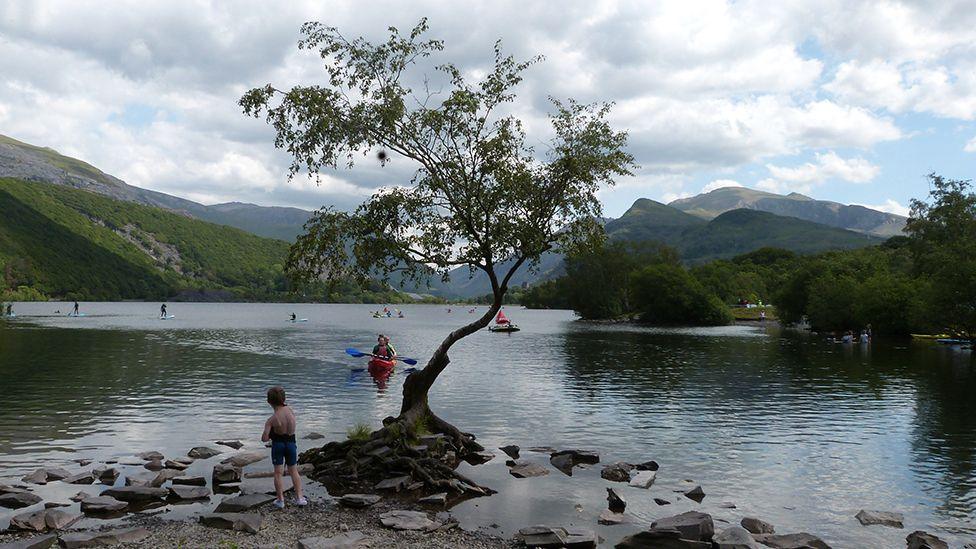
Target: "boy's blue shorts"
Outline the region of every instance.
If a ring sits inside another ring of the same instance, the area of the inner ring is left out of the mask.
[[[281,465],[286,464],[289,466],[293,466],[297,464],[297,443],[293,441],[273,441],[271,446],[272,460],[273,465]]]

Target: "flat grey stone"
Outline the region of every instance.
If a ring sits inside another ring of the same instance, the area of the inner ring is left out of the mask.
[[[62,478],[63,482],[70,484],[82,484],[89,485],[94,483],[94,475],[90,472],[83,472],[72,475],[63,479]]]
[[[303,439],[312,440],[318,440],[324,438],[326,438],[322,434],[315,432],[311,432],[302,437]]]
[[[209,447],[201,446],[199,447],[195,447],[190,450],[187,455],[192,458],[197,459],[207,459],[223,453],[219,450],[215,449]]]
[[[700,486],[696,486],[696,487],[684,493],[685,497],[693,500],[699,503],[704,499],[706,495]]]
[[[95,532],[82,532],[66,534],[61,536],[60,541],[61,546],[67,549],[73,549],[89,547],[106,546],[111,546],[123,544],[137,543],[149,537],[150,533],[146,528],[140,527],[123,529]]]
[[[430,531],[440,526],[440,523],[430,520],[427,514],[420,511],[394,510],[380,515],[380,521],[386,527],[398,530],[419,530]]]
[[[373,505],[381,500],[381,496],[370,494],[345,494],[339,500],[340,504],[347,507],[358,508],[368,507]]]
[[[201,476],[179,476],[171,479],[173,485],[205,486],[206,486],[206,479]]]
[[[184,463],[173,460],[165,460],[163,463],[164,468],[169,469],[174,469],[180,471],[187,469],[189,465]]]
[[[135,475],[127,475],[124,482],[125,486],[130,486],[149,487],[154,479],[156,478],[156,474],[149,472]]]
[[[164,455],[157,451],[147,451],[136,454],[136,458],[137,457],[145,461],[149,461],[158,460],[160,461],[164,459]]]
[[[206,499],[210,497],[211,493],[209,489],[204,486],[186,486],[177,485],[169,487],[170,494],[174,497],[181,500],[191,500]]]
[[[355,530],[343,532],[335,536],[329,537],[315,537],[302,539],[298,541],[298,545],[299,549],[356,549],[363,546],[366,541],[366,537],[361,531]]]
[[[519,457],[520,447],[516,445],[509,445],[498,448],[501,450],[507,455],[511,458],[517,460]]]
[[[205,526],[209,527],[254,533],[258,533],[263,526],[263,518],[260,514],[254,513],[212,513],[200,516],[200,522]]]
[[[87,513],[110,513],[122,511],[128,507],[128,503],[109,496],[101,496],[89,497],[80,502],[81,511]]]
[[[816,536],[808,533],[795,533],[793,534],[761,534],[753,536],[756,541],[764,545],[778,549],[804,549],[808,548],[821,549],[832,549],[825,542]]]
[[[614,548],[617,549],[712,549],[712,543],[706,542],[682,539],[680,531],[674,530],[651,530],[637,533],[623,538]]]
[[[182,475],[182,471],[174,469],[163,469],[157,473],[155,477],[150,481],[149,485],[150,487],[159,488],[167,481]]]
[[[629,481],[629,485],[635,487],[647,489],[656,481],[656,471],[640,471]]]
[[[222,464],[230,464],[238,467],[242,467],[261,461],[269,455],[265,452],[251,451],[253,452],[242,452],[229,457],[221,461]]]
[[[615,512],[608,510],[603,510],[598,518],[598,523],[605,525],[617,525],[632,522],[632,519],[627,514]]]
[[[47,534],[32,537],[27,539],[22,539],[0,544],[0,549],[46,549],[57,543],[57,534]]]
[[[100,482],[107,485],[113,485],[121,474],[115,467],[107,467],[109,468],[93,469],[93,475],[98,477]]]
[[[116,499],[131,503],[138,502],[145,502],[162,500],[166,498],[169,493],[166,489],[154,487],[128,486],[129,487],[110,488],[102,493],[103,496],[110,496]]]
[[[238,440],[217,440],[215,444],[229,447],[238,450],[244,446],[242,442]]]
[[[549,470],[543,466],[536,463],[526,462],[516,462],[516,465],[512,466],[509,471],[511,475],[517,478],[528,478],[549,475]]]
[[[714,525],[711,516],[705,513],[694,511],[690,511],[677,515],[664,518],[654,521],[651,525],[651,530],[678,530],[681,534],[681,538],[696,541],[707,541],[711,539],[714,534]]]
[[[881,511],[863,510],[862,508],[854,517],[863,525],[881,525],[899,528],[903,528],[904,517],[902,513]]]
[[[723,530],[712,538],[713,544],[717,545],[717,549],[760,549],[759,545],[753,538],[749,531],[740,526],[732,526]]]
[[[214,466],[212,477],[213,484],[223,484],[239,482],[241,481],[241,468],[235,466],[231,464],[218,464]]]
[[[162,460],[150,460],[143,465],[144,468],[151,471],[159,471],[164,469],[164,464]]]
[[[8,493],[0,495],[0,507],[11,509],[18,509],[31,506],[41,502],[42,498],[30,492],[25,492],[21,493]]]
[[[949,549],[948,544],[936,536],[923,531],[918,530],[911,533],[906,537],[907,545],[907,549]],[[967,549],[970,547],[976,547],[976,544],[966,544],[963,549]]]
[[[79,491],[79,492],[69,498],[72,502],[79,502],[83,500],[94,496],[83,491]]]
[[[30,493],[30,490],[23,487],[18,487],[4,484],[0,484],[0,495],[4,494],[13,493]]]
[[[757,518],[750,517],[746,517],[740,520],[740,525],[745,529],[752,534],[771,534],[775,533],[775,529],[773,525]]]
[[[379,490],[391,490],[399,492],[412,482],[412,478],[409,476],[401,476],[399,477],[389,478],[381,481],[374,486],[374,489]]]
[[[572,455],[568,454],[560,454],[558,455],[554,455],[550,457],[550,461],[551,465],[568,476],[572,476],[572,471],[574,464]]]
[[[22,481],[34,484],[38,484],[42,485],[47,483],[47,473],[42,469],[38,469],[29,474],[22,477]]]
[[[631,479],[630,471],[634,468],[632,465],[622,462],[618,462],[604,466],[601,472],[601,478],[615,482],[629,482]]]
[[[215,513],[239,513],[257,508],[273,501],[276,497],[263,494],[246,494],[229,498],[222,501],[215,510]]]
[[[58,502],[45,502],[44,505],[45,509],[49,509],[63,507],[69,507],[73,504],[70,503]]]
[[[18,530],[39,532],[45,532],[49,530],[58,530],[66,527],[81,519],[83,515],[77,514],[69,513],[60,509],[45,509],[26,513],[14,516],[10,520],[10,530]]]
[[[442,505],[446,504],[447,498],[447,492],[442,492],[440,493],[434,494],[418,499],[417,502],[421,504],[425,504]]]

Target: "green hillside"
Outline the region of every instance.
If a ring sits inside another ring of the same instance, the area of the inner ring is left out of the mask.
[[[286,289],[282,268],[287,252],[287,242],[258,237],[234,228],[212,224],[157,208],[116,200],[92,193],[55,185],[0,178],[0,261],[3,265],[5,288],[29,286],[47,295],[91,299],[161,298],[175,295],[182,290],[209,289],[230,291],[236,298],[261,298],[281,293]]]

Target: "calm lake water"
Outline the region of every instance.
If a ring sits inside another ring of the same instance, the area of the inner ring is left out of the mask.
[[[976,539],[976,370],[970,354],[933,345],[878,341],[869,346],[835,346],[812,337],[751,327],[663,330],[581,324],[567,311],[531,311],[508,307],[506,312],[524,331],[511,335],[480,332],[459,343],[430,398],[440,416],[475,434],[489,450],[506,444],[597,450],[603,462],[657,460],[661,465],[656,484],[647,491],[601,480],[599,466],[519,481],[508,474],[504,455],[463,471],[500,493],[466,502],[452,509],[466,528],[489,527],[508,536],[524,525],[547,522],[595,528],[611,543],[638,526],[597,527],[595,518],[605,507],[605,486],[620,486],[630,512],[643,522],[693,509],[710,512],[717,521],[756,516],[775,524],[778,533],[809,531],[837,547],[903,547],[905,535],[915,529],[933,531],[956,547]],[[357,421],[378,426],[382,418],[398,413],[403,372],[398,372],[381,388],[342,350],[350,345],[368,349],[378,332],[389,334],[402,355],[425,359],[447,331],[473,318],[465,307],[403,306],[406,319],[373,319],[368,313],[375,305],[171,304],[172,320],[160,321],[156,305],[139,303],[82,303],[86,318],[65,318],[66,303],[16,304],[17,319],[0,324],[0,483],[13,481],[43,464],[78,470],[72,458],[129,459],[138,451],[159,450],[171,457],[222,438],[239,438],[255,449],[268,408],[263,399],[267,386],[283,384],[299,417],[299,435],[313,430],[338,439]],[[860,526],[853,516],[860,508],[903,511],[906,529]],[[83,487],[51,484],[36,491],[48,499],[63,499]],[[707,495],[700,505],[677,493],[700,483]],[[222,495],[205,505],[166,511],[175,517],[211,509]],[[548,465],[548,455],[523,451],[523,458]],[[15,512],[0,509],[0,529]],[[308,323],[284,322],[292,310]],[[656,506],[654,497],[670,500],[672,505]]]

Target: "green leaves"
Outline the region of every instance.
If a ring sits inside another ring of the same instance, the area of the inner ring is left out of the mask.
[[[269,85],[249,91],[239,101],[246,115],[264,118],[276,131],[276,145],[292,154],[291,177],[304,171],[316,176],[321,170],[355,166],[356,158],[376,148],[391,152],[390,162],[408,162],[416,169],[413,179],[382,188],[352,214],[323,210],[308,223],[308,232],[291,250],[287,269],[296,280],[307,282],[353,272],[357,277],[386,276],[399,270],[416,279],[433,272],[443,277],[457,265],[485,271],[499,300],[514,272],[552,248],[589,248],[601,241],[601,230],[594,220],[602,214],[596,191],[631,173],[633,158],[624,151],[627,135],[613,130],[607,121],[611,104],[588,105],[553,100],[552,126],[555,134],[542,156],[527,144],[522,121],[499,107],[514,100],[523,72],[542,58],[521,61],[503,54],[500,41],[495,43],[493,68],[473,83],[463,71],[448,62],[429,67],[448,80],[433,91],[422,62],[443,49],[442,41],[422,39],[429,26],[423,19],[405,37],[392,27],[387,41],[373,44],[362,38],[347,40],[336,28],[314,23],[305,23],[299,48],[317,51],[326,64],[327,84],[320,86],[298,86],[282,92]],[[423,91],[415,91],[409,83],[423,84]],[[497,265],[506,262],[512,265],[496,272]]]

